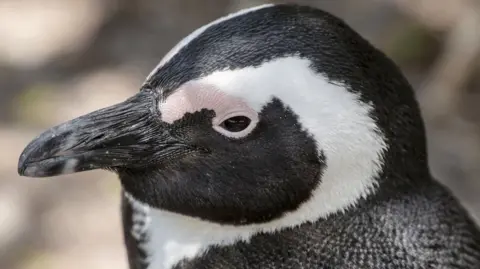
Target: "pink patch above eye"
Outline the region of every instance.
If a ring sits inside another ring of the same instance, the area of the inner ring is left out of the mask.
[[[191,113],[205,109],[214,110],[216,115],[212,123],[215,130],[229,137],[236,138],[244,137],[250,133],[256,125],[258,121],[258,114],[241,98],[229,95],[219,90],[213,86],[209,85],[192,82],[182,86],[174,92],[159,104],[162,120],[168,123],[172,123],[177,120],[181,119],[186,113]],[[230,132],[219,126],[224,120],[237,116],[243,116],[247,117],[252,121],[246,129],[239,132]]]

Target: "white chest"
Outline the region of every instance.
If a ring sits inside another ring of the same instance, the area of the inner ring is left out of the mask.
[[[167,269],[171,268],[176,264],[184,259],[191,259],[201,255],[210,245],[214,243],[211,239],[208,231],[201,231],[192,223],[184,222],[180,222],[178,217],[172,216],[172,214],[158,210],[150,210],[150,227],[148,228],[149,240],[145,248],[147,252],[150,256],[148,269]]]
[[[144,233],[148,233],[148,241],[140,247],[147,252],[149,265],[146,269],[170,269],[178,263],[185,259],[187,260],[199,257],[210,247],[217,245],[227,245],[232,244],[239,240],[248,240],[255,232],[251,229],[243,229],[232,226],[225,226],[162,210],[152,208],[139,202],[129,195],[125,194],[134,208],[134,214],[132,215],[133,225],[131,229],[132,236],[138,239]]]

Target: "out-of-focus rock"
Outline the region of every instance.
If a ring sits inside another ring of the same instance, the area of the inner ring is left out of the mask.
[[[63,101],[58,107],[63,115],[55,119],[62,120],[68,118],[75,117],[94,110],[123,101],[127,98],[139,91],[142,82],[144,78],[138,71],[132,68],[120,68],[116,69],[109,69],[94,71],[76,80],[63,85],[65,91],[61,93]],[[72,89],[65,90],[68,86]],[[94,93],[94,98],[91,97]]]
[[[9,254],[10,248],[13,243],[18,240],[27,229],[28,217],[28,200],[23,198],[20,190],[11,184],[1,182],[0,195],[0,257],[4,256]]]
[[[46,211],[41,218],[42,233],[48,236],[46,243],[50,249],[60,250],[85,245],[83,246],[122,245],[120,214],[120,193],[119,189],[114,195],[106,195],[100,186],[93,189],[80,190],[61,197],[59,198],[65,198],[57,205]],[[99,181],[116,180],[114,177],[107,177],[109,174],[105,173],[89,173],[74,177],[78,180],[82,177],[90,183],[95,182],[97,186],[102,183]],[[86,179],[94,176],[98,178],[92,179]]]
[[[71,199],[64,197],[59,198],[60,203],[43,214],[41,220],[41,232],[44,237],[45,247],[38,257],[33,257],[30,263],[34,264],[40,262],[47,263],[49,269],[61,269],[65,268],[74,269],[88,268],[92,269],[115,268],[127,268],[127,262],[123,242],[120,218],[119,191],[114,196],[106,195],[99,187],[94,190],[76,192],[70,195]],[[109,180],[105,178],[97,178],[97,180]],[[93,176],[94,172],[87,175]]]
[[[144,78],[134,69],[119,68],[115,69],[95,70],[81,77],[59,84],[42,84],[34,86],[19,97],[17,104],[15,108],[19,119],[24,122],[34,125],[50,126],[73,118],[100,108],[120,102],[124,100],[138,91]]]
[[[146,22],[150,25],[157,29],[176,29],[177,34],[186,34],[181,32],[185,30],[190,31],[220,16],[224,16],[230,6],[230,1],[206,0],[199,1],[195,0],[165,0],[161,1],[151,0],[141,0],[130,3],[136,6],[138,11],[142,13],[141,20]]]
[[[14,66],[27,67],[31,68],[42,64],[62,54],[72,53],[86,45],[106,17],[106,13],[114,10],[113,0],[68,0],[1,0],[0,5],[0,61]]]
[[[124,257],[126,255],[119,256],[118,254],[119,246],[94,246],[92,247],[77,247],[71,248],[58,252],[48,252],[46,251],[29,256],[28,259],[24,259],[18,268],[21,269],[74,269],[105,269],[109,268],[122,269],[128,269],[127,263]]]
[[[427,132],[428,138],[430,166],[434,177],[441,182],[448,186],[467,208],[476,219],[480,222],[480,202],[478,198],[478,192],[480,189],[480,181],[478,177],[480,174],[480,128],[476,125],[452,114],[441,126],[437,124],[433,126],[427,122]]]
[[[475,0],[443,0],[440,5],[438,0],[395,0],[390,3],[393,3],[406,13],[427,26],[437,31],[444,31],[449,29],[462,16],[466,9],[470,9]],[[380,0],[385,2],[391,2],[388,1]]]

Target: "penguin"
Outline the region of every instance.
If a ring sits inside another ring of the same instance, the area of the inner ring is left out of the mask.
[[[413,89],[393,62],[343,21],[330,13],[309,6],[290,4],[267,4],[242,10],[218,19],[197,29],[174,46],[147,77],[139,92],[125,101],[87,114],[49,129],[28,144],[19,158],[18,173],[28,177],[48,177],[96,169],[104,169],[117,174],[122,187],[122,214],[125,244],[131,269],[250,268],[394,269],[459,268],[480,268],[480,233],[477,225],[456,197],[432,176],[428,164],[424,124]]]

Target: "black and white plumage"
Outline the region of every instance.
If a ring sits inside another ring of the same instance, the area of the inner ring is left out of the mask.
[[[480,233],[468,214],[448,190],[432,179],[428,168],[424,127],[413,90],[394,64],[338,18],[314,8],[292,5],[262,5],[224,17],[198,29],[173,48],[148,77],[140,92],[124,102],[86,115],[48,130],[29,144],[20,158],[19,173],[28,176],[43,177],[101,168],[117,172],[123,187],[122,209],[127,250],[131,268],[163,269],[178,268],[434,268],[480,268]]]

